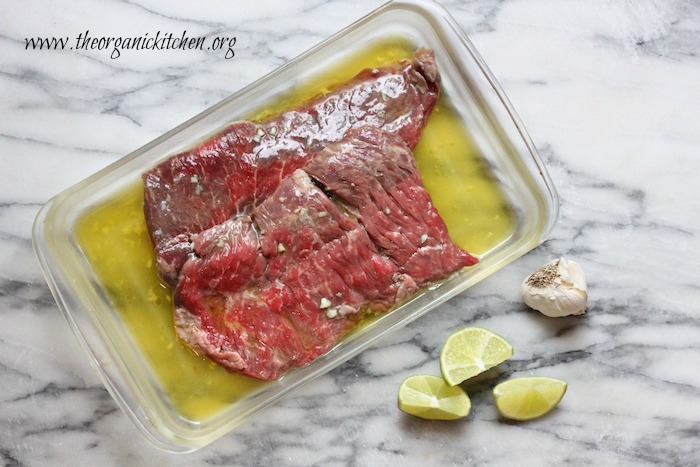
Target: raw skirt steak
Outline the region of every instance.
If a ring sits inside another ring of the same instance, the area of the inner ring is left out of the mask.
[[[174,286],[175,320],[178,337],[192,349],[231,370],[264,380],[276,379],[290,369],[302,366],[328,351],[369,310],[383,313],[422,286],[475,263],[476,259],[454,244],[423,186],[411,151],[437,98],[439,80],[431,51],[419,48],[413,61],[393,68],[365,71],[348,83],[306,105],[259,125],[240,121],[189,152],[176,155],[145,174],[145,212],[162,277]]]

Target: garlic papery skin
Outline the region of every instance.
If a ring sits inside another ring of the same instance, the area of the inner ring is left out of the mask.
[[[588,295],[585,275],[580,265],[573,261],[569,261],[564,258],[558,258],[546,264],[525,279],[521,286],[521,292],[523,299],[527,305],[549,317],[560,317],[572,315],[580,315],[585,313]]]

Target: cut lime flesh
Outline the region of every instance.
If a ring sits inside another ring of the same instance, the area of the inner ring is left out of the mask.
[[[509,419],[523,421],[534,419],[547,414],[558,405],[567,390],[567,383],[557,379],[542,377],[526,377],[510,379],[496,386],[493,391],[495,405],[502,416]]]
[[[496,366],[509,358],[513,355],[513,348],[504,338],[486,329],[477,327],[468,327],[459,330],[450,335],[444,345],[440,355],[440,366],[443,377],[447,383],[454,386],[487,370]]]
[[[471,409],[471,401],[462,388],[447,385],[442,378],[431,375],[414,375],[405,379],[399,387],[398,398],[398,408],[408,414],[425,419],[436,420],[453,420],[466,417]]]

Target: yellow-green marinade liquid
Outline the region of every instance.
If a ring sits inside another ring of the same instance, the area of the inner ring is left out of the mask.
[[[114,304],[116,310],[176,410],[186,419],[197,421],[208,419],[252,391],[267,383],[229,372],[205,358],[200,357],[179,342],[175,333],[172,312],[172,290],[161,283],[156,272],[154,255],[143,213],[143,186],[138,183],[88,212],[78,220],[76,229],[79,243]],[[414,152],[423,181],[438,211],[446,223],[451,237],[458,245],[476,255],[493,248],[509,236],[514,226],[514,216],[503,194],[471,140],[462,122],[449,104],[449,95],[442,95]],[[277,114],[325,91],[335,84],[348,80],[364,68],[383,66],[411,56],[416,47],[402,40],[386,40],[377,43],[306,82],[252,118],[258,120]]]

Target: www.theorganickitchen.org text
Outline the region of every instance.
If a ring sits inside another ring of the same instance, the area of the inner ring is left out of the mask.
[[[220,51],[224,59],[232,59],[235,55],[236,37],[217,36],[209,38],[205,36],[189,36],[186,30],[179,33],[157,31],[153,34],[146,33],[141,36],[118,36],[112,37],[92,35],[89,30],[80,33],[71,40],[71,36],[53,37],[37,37],[25,38],[25,50],[87,50],[107,51],[112,59],[120,58],[123,52],[129,51],[184,50]]]

